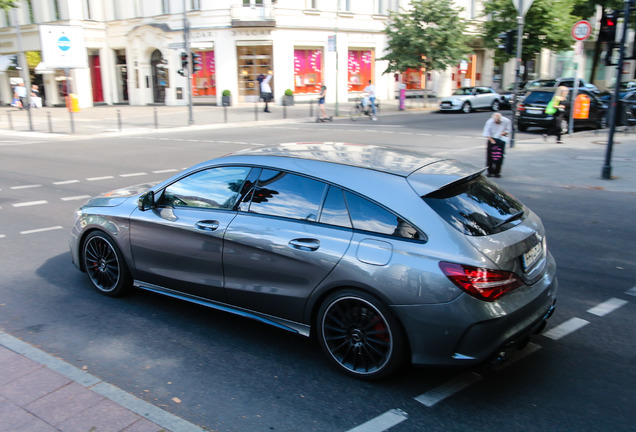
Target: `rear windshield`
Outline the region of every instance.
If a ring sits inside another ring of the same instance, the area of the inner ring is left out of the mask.
[[[427,204],[448,223],[464,234],[474,236],[485,236],[504,231],[520,223],[524,218],[523,205],[496,185],[488,180],[482,175],[471,180],[448,188],[444,188],[422,197]]]
[[[523,101],[524,104],[530,104],[528,103],[539,104],[545,104],[547,105],[554,95],[554,92],[544,91],[533,91],[528,94]]]

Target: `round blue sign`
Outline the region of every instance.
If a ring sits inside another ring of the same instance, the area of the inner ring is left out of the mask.
[[[69,38],[65,36],[63,36],[58,39],[58,47],[63,51],[68,51],[71,47],[71,42]]]

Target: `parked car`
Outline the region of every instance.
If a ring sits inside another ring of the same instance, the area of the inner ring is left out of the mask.
[[[454,91],[450,97],[443,98],[440,103],[440,111],[460,111],[467,113],[477,109],[490,109],[494,111],[499,110],[500,104],[500,95],[493,89],[489,87],[463,87]]]
[[[523,101],[517,105],[517,126],[519,131],[524,131],[531,127],[536,127],[544,129],[549,129],[553,127],[554,121],[554,116],[545,113],[545,108],[554,95],[556,88],[554,87],[543,88],[539,87],[529,91]],[[585,88],[578,89],[578,94],[586,95],[590,100],[589,118],[585,119],[574,119],[573,125],[575,129],[587,127],[596,128],[601,128],[605,126],[606,122],[606,118],[607,106],[597,97],[595,93]],[[568,130],[568,124],[570,113],[572,92],[569,92],[567,98],[563,104],[566,108],[562,123],[562,130]]]
[[[510,83],[506,88],[499,91],[500,96],[501,94],[500,103],[500,109],[511,109],[512,106],[515,83]],[[525,90],[523,90],[527,83],[527,81],[519,81],[518,85],[517,96],[525,94]]]
[[[555,262],[547,248],[544,227],[536,214],[483,175],[483,171],[450,159],[384,147],[336,143],[305,143],[247,150],[196,165],[157,185],[131,187],[92,198],[76,212],[70,240],[71,259],[102,295],[117,296],[134,287],[243,316],[306,336],[315,334],[329,361],[346,374],[365,380],[389,375],[409,359],[413,364],[462,365],[479,363],[502,356],[542,329],[554,308],[558,285]]]

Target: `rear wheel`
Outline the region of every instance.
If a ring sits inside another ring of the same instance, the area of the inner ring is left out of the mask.
[[[526,131],[528,127],[524,124],[518,124],[517,127],[518,130],[522,132]]]
[[[356,121],[362,116],[362,112],[359,106],[357,105],[350,109],[350,117],[352,121]]]
[[[462,105],[461,111],[462,110],[463,113],[470,113],[472,111],[472,107],[471,107],[470,103],[466,102]]]
[[[94,287],[102,294],[109,296],[117,296],[125,293],[132,286],[132,279],[127,266],[119,249],[113,239],[105,233],[100,231],[94,231],[89,234],[84,242],[82,250],[82,259],[84,267]]]
[[[370,380],[387,376],[396,370],[404,362],[406,346],[404,333],[399,322],[383,304],[373,296],[357,290],[344,290],[329,296],[319,309],[317,320],[317,331],[319,342],[333,365],[345,373],[356,378]]]

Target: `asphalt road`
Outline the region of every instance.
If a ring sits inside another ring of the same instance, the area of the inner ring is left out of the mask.
[[[164,179],[173,172],[203,160],[248,146],[295,141],[342,141],[392,145],[442,154],[473,155],[466,162],[483,165],[482,157],[463,150],[484,147],[481,129],[489,113],[462,115],[432,113],[381,117],[381,121],[307,123],[249,128],[180,131],[113,138],[58,140],[0,138],[0,328],[153,404],[205,428],[217,431],[429,431],[636,431],[632,392],[636,384],[635,359],[636,263],[634,257],[636,229],[633,223],[634,195],[595,190],[548,187],[501,179],[500,183],[542,217],[550,246],[559,266],[560,298],[546,335],[537,336],[518,358],[499,369],[406,368],[393,378],[377,383],[360,382],[345,377],[327,365],[316,342],[251,321],[144,292],[117,299],[103,297],[91,289],[86,276],[71,266],[68,251],[68,237],[74,210],[87,196],[128,185]]]

